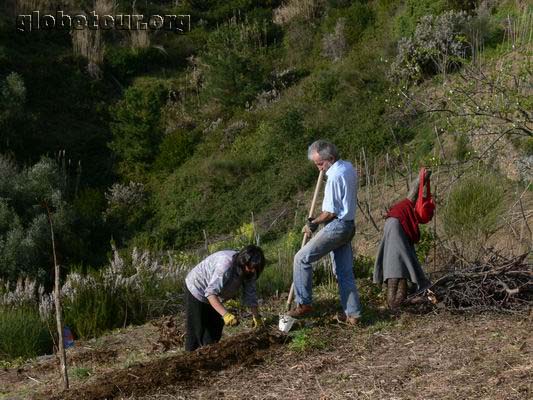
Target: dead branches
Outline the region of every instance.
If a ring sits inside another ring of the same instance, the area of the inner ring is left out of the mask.
[[[529,308],[533,301],[533,265],[527,259],[528,253],[511,259],[506,259],[499,255],[495,254],[486,262],[476,264],[469,268],[448,274],[437,280],[430,289],[434,296],[433,301],[438,307],[453,311],[471,311],[475,312],[494,311],[503,311],[508,312],[517,311]],[[421,303],[420,295],[407,300],[406,305],[413,304],[424,304],[428,306],[431,302],[428,295]]]

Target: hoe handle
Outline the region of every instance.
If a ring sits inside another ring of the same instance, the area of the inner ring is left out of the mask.
[[[309,212],[308,218],[311,218],[313,216],[316,203],[318,195],[323,178],[324,171],[320,171],[316,185]],[[294,295],[294,282],[292,282],[289,294],[286,305],[287,310],[290,310],[291,305]],[[301,248],[303,248],[306,243],[308,239],[307,233],[304,233]]]

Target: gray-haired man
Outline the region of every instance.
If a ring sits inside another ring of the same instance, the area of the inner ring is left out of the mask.
[[[312,264],[329,253],[333,264],[333,271],[338,281],[340,300],[344,313],[341,318],[350,324],[357,324],[361,314],[361,307],[353,270],[353,256],[351,241],[355,233],[355,228],[354,224],[358,181],[357,173],[351,163],[340,159],[336,148],[333,144],[319,139],[308,148],[308,158],[313,161],[317,168],[326,173],[327,179],[322,206],[322,212],[315,218],[310,218],[304,229],[310,236],[322,222],[326,226],[316,234],[295,256],[293,275],[297,307],[288,314],[294,317],[302,317],[312,312]]]

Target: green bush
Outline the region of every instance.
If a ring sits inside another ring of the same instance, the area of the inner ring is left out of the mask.
[[[318,350],[326,348],[326,343],[315,331],[310,328],[304,328],[302,329],[296,330],[288,334],[293,338],[289,344],[289,348],[294,351],[299,352],[309,351],[314,349]]]
[[[416,247],[416,252],[418,260],[422,265],[424,265],[428,256],[429,256],[430,252],[434,245],[435,241],[435,237],[431,228],[427,225],[420,225],[420,240]]]
[[[0,360],[11,360],[19,357],[26,358],[31,358],[39,355],[51,353],[52,349],[53,343],[47,324],[41,320],[38,310],[34,307],[26,306],[15,307],[5,306],[0,306]]]
[[[460,135],[456,137],[455,148],[455,157],[457,160],[462,162],[467,160],[468,159],[470,155],[472,150],[469,144],[469,141],[467,136],[463,134]]]
[[[113,120],[111,127],[113,138],[109,145],[121,161],[120,171],[124,176],[138,181],[154,160],[157,154],[163,138],[163,128],[161,122],[162,108],[166,100],[167,90],[162,80],[147,78],[138,80],[125,91],[123,99],[110,109]]]
[[[186,0],[180,2],[178,10],[180,13],[191,14],[192,20],[202,20],[210,26],[215,27],[220,24],[237,15],[241,15],[245,16],[251,20],[263,20],[270,19],[272,14],[272,8],[280,4],[278,0],[230,0],[222,2],[218,0]]]
[[[152,47],[144,49],[134,49],[127,47],[120,47],[114,46],[107,49],[105,55],[105,62],[111,73],[121,81],[125,81],[141,74],[149,72],[159,65],[164,64],[167,57],[162,51]]]
[[[293,264],[294,256],[301,246],[302,237],[300,233],[292,229],[291,231],[274,242],[266,243],[262,245],[267,261],[267,266],[257,283],[259,293],[264,296],[268,296],[285,292],[289,290],[293,280]]]
[[[165,136],[160,145],[160,151],[154,163],[154,168],[159,171],[171,172],[177,168],[193,154],[195,145],[198,141],[198,133],[195,131],[188,131],[178,130]]]
[[[329,10],[327,17],[324,22],[324,26],[328,32],[333,31],[337,22],[341,17],[345,22],[345,36],[347,43],[350,47],[359,42],[365,29],[373,24],[374,20],[374,16],[372,8],[367,2],[361,1],[350,2],[352,3],[347,7],[333,8]]]
[[[358,255],[354,260],[354,272],[357,279],[364,279],[366,278],[371,279],[373,275],[375,260],[374,258],[370,256]]]
[[[452,189],[447,199],[442,215],[444,229],[450,240],[455,241],[468,257],[476,257],[489,236],[498,229],[504,205],[504,184],[503,179],[491,174],[485,173],[478,176],[470,176],[459,181]]]
[[[421,18],[426,15],[438,15],[451,8],[450,7],[447,0],[439,0],[435,1],[431,0],[407,0],[404,2],[403,11],[398,16],[396,20],[395,29],[396,35],[399,37],[407,37],[413,34]]]
[[[398,53],[395,61],[391,66],[391,76],[393,80],[403,84],[407,83],[418,82],[426,76],[439,72],[445,75],[450,70],[462,64],[466,58],[468,46],[465,35],[468,18],[466,13],[462,12],[448,11],[439,16],[431,15],[425,15],[420,20],[413,35],[401,38],[398,44]]]
[[[323,103],[331,101],[339,90],[339,84],[340,84],[338,75],[331,71],[327,70],[323,70],[316,74],[315,79],[311,80],[309,84],[309,96],[312,101],[319,103]]]
[[[206,101],[214,100],[226,107],[240,107],[253,100],[259,91],[267,86],[269,75],[272,69],[272,55],[267,47],[266,26],[262,26],[257,22],[238,22],[235,18],[221,26],[209,35],[205,51],[201,53],[201,60],[206,64],[205,75],[205,86],[203,92],[203,96]]]

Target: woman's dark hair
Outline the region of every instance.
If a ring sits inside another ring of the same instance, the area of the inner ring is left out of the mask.
[[[256,278],[258,278],[262,272],[265,266],[265,259],[264,254],[261,248],[257,246],[253,245],[248,245],[239,251],[235,256],[235,261],[236,265],[243,269],[248,265],[254,268],[256,272]]]

